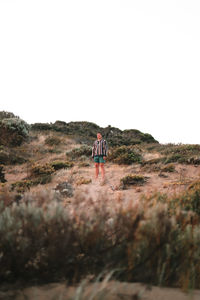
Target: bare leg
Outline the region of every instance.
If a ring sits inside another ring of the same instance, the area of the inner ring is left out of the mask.
[[[97,179],[99,174],[99,163],[95,163],[95,179]]]
[[[101,171],[102,180],[104,181],[105,179],[105,172],[104,163],[100,163]]]

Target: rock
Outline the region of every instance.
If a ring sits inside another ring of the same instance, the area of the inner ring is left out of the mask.
[[[61,182],[63,183],[59,183],[55,188],[55,191],[58,191],[62,196],[67,197],[72,197],[73,195],[74,190],[71,184],[67,182]]]

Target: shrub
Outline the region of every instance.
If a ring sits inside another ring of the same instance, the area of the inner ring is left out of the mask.
[[[52,146],[59,145],[61,143],[61,139],[58,137],[54,136],[50,136],[45,139],[45,144],[49,145],[47,146]]]
[[[181,144],[177,145],[171,144],[167,144],[169,145],[163,145],[163,147],[161,149],[161,153],[166,154],[164,155],[175,154],[181,154],[182,156],[189,155],[198,155],[200,150],[200,145],[190,145],[184,144],[186,145]]]
[[[163,159],[166,159],[162,157],[163,158],[156,158],[148,160],[144,160],[142,161],[142,165],[147,165],[158,164],[163,162]]]
[[[34,185],[41,184],[46,184],[50,182],[51,182],[52,178],[52,176],[51,176],[55,171],[54,167],[50,166],[52,165],[48,163],[41,165],[37,163],[36,163],[32,165],[30,171],[30,178],[27,179],[33,180],[32,181]]]
[[[110,149],[108,159],[108,161],[111,161],[118,164],[128,164],[137,163],[141,163],[142,159],[142,157],[138,150],[130,146],[122,146],[118,147]]]
[[[11,118],[20,118],[16,116],[11,112],[3,111],[0,111],[0,120]]]
[[[24,193],[25,191],[30,189],[30,187],[36,185],[36,183],[34,181],[30,180],[20,180],[22,181],[17,181],[11,184],[11,191],[15,190],[19,193]]]
[[[58,170],[64,168],[64,169],[73,167],[74,164],[72,162],[66,161],[54,161],[49,164],[56,170]]]
[[[128,186],[133,185],[142,185],[147,181],[147,177],[146,177],[142,175],[134,175],[130,174],[120,179],[120,186],[122,189],[126,189]]]
[[[78,178],[78,180],[76,182],[77,185],[88,184],[92,182],[92,181],[93,180],[89,179],[83,177],[82,177]]]
[[[8,152],[4,150],[0,150],[0,163],[5,165],[9,163],[9,156]]]
[[[5,183],[6,182],[5,175],[4,166],[2,165],[0,165],[0,181],[1,183]]]
[[[45,150],[45,154],[46,152],[58,154],[62,153],[62,151],[56,148],[50,148],[52,149]]]
[[[31,166],[30,175],[34,177],[35,176],[45,175],[49,175],[53,173],[54,172],[55,172],[54,166],[53,168],[49,163],[48,163],[41,165],[37,163],[36,163]]]
[[[30,190],[31,187],[41,184],[46,184],[51,182],[52,178],[50,174],[39,174],[41,175],[36,177],[36,178],[24,180],[17,181],[11,184],[11,191],[15,190],[15,191],[19,193],[23,193],[28,190]]]
[[[200,145],[181,145],[183,144],[177,145],[169,144],[167,145],[160,145],[157,150],[161,152],[162,154],[166,155],[165,160],[163,157],[163,162],[165,163],[169,163],[176,162],[186,164],[194,164],[199,165],[200,163],[200,158],[199,153],[200,149]]]
[[[200,165],[200,156],[196,156],[196,157],[193,156],[189,158],[188,157],[187,161],[183,161],[186,162],[188,164]],[[180,162],[182,161],[180,160],[179,160]]]
[[[167,165],[162,167],[161,170],[163,172],[174,172],[175,171],[175,167],[174,164],[167,164]]]
[[[178,196],[174,196],[171,200],[169,205],[170,209],[174,210],[178,207],[180,207],[182,210],[195,212],[196,214],[200,216],[200,185],[198,181],[189,186],[187,191]]]
[[[18,205],[14,204],[7,207],[3,204],[3,199],[9,196],[0,194],[0,236],[1,240],[0,247],[1,258],[0,263],[0,282],[12,282],[23,280],[27,283],[37,279],[37,283],[48,281],[55,281],[67,279],[68,282],[77,282],[89,274],[97,275],[104,270],[118,269],[119,271],[113,278],[124,281],[138,281],[156,285],[167,285],[185,288],[200,288],[200,271],[199,267],[200,259],[200,228],[199,219],[195,218],[195,213],[186,212],[177,207],[170,216],[169,209],[170,199],[161,195],[154,195],[149,198],[144,198],[135,206],[133,199],[129,202],[123,201],[110,205],[109,200],[105,195],[100,195],[98,202],[83,194],[76,194],[71,207],[64,207],[53,198],[51,192],[46,194],[36,195],[34,200],[33,194],[27,194]],[[48,203],[45,207],[39,205],[39,196]]]
[[[52,128],[52,124],[46,123],[33,123],[35,124],[31,124],[31,130],[40,131],[47,130],[51,130]]]
[[[141,170],[144,172],[151,172],[149,173],[153,172],[157,172],[161,171],[161,165],[159,164],[147,164],[143,165],[143,166]]]
[[[18,156],[16,153],[16,151],[12,151],[12,149],[7,149],[3,150],[0,150],[0,163],[6,165],[12,164],[11,165],[26,163],[27,159],[21,156]]]
[[[174,163],[175,162],[179,162],[179,161],[181,158],[183,163],[183,157],[179,154],[172,154],[168,156],[167,156],[165,160],[164,161],[165,164]]]
[[[4,119],[0,120],[0,144],[4,145],[13,146],[18,146],[28,138],[29,134],[29,125],[24,121],[19,118],[7,118],[9,119]]]
[[[82,156],[90,157],[92,154],[92,147],[91,147],[87,145],[84,145],[78,148],[75,148],[67,152],[66,155],[67,157],[72,159],[73,161],[73,159],[80,158],[80,160]]]
[[[33,180],[35,181],[33,181],[35,185],[40,184],[46,184],[51,182],[52,178],[51,174],[44,174],[39,176],[35,179]]]

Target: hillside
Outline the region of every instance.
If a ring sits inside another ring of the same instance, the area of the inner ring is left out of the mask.
[[[89,141],[85,132],[89,132],[78,123],[74,122],[73,126],[77,125],[77,131],[71,129],[70,134],[63,133],[63,130],[41,129],[42,126],[30,130],[29,139],[20,146],[1,146],[0,153],[0,163],[4,171],[6,182],[4,186],[16,191],[20,194],[26,191],[36,191],[44,188],[54,189],[58,183],[65,182],[73,182],[74,190],[90,189],[92,194],[97,196],[99,191],[107,189],[107,193],[113,198],[117,194],[134,196],[135,199],[139,199],[141,194],[156,191],[171,193],[177,192],[182,190],[193,181],[198,179],[200,169],[200,146],[196,145],[161,145],[153,139],[154,143],[141,142],[136,144],[126,145],[121,145],[122,141],[122,135],[120,138],[119,146],[111,146],[110,143],[115,137],[119,138],[119,136],[113,129],[113,135],[110,139],[108,134],[107,140],[109,147],[109,153],[106,165],[106,177],[107,181],[104,186],[99,186],[101,180],[94,182],[94,165],[91,156],[91,147],[93,142],[96,138],[94,133],[94,137],[90,136]],[[141,184],[127,184],[125,189],[120,186],[120,180],[127,175],[138,175],[138,174],[146,178],[145,183]],[[38,170],[38,174],[34,175],[34,166],[38,166]],[[84,126],[88,128],[92,124],[88,123]],[[56,168],[52,170],[48,170],[52,165]],[[47,169],[39,170],[43,165]],[[84,185],[84,178],[88,182]]]
[[[0,248],[1,258],[0,279],[3,284],[16,284],[16,288],[45,283],[66,281],[72,285],[79,283],[85,278],[96,278],[100,274],[108,274],[114,272],[112,276],[108,276],[103,289],[110,284],[110,277],[121,282],[141,282],[147,284],[181,288],[185,291],[191,288],[199,288],[200,236],[200,145],[188,145],[160,144],[149,134],[144,134],[137,130],[120,130],[113,127],[101,128],[95,124],[87,122],[73,122],[67,123],[58,121],[53,124],[26,124],[15,116],[4,112],[0,124],[1,135],[0,156],[0,233],[1,239]],[[94,179],[94,164],[91,154],[91,147],[98,131],[101,131],[109,146],[108,156],[105,164],[106,181],[102,184],[100,172],[98,181]],[[146,299],[154,297],[145,291]],[[130,299],[130,294],[122,299]],[[88,279],[87,284],[93,281]]]

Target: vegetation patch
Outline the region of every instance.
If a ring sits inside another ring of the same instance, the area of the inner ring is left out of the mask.
[[[5,165],[9,163],[9,161],[10,161],[8,152],[2,149],[1,151],[0,149],[0,163]]]
[[[2,165],[0,165],[0,181],[1,183],[5,183],[6,182],[5,175],[4,166]]]
[[[136,175],[130,174],[120,179],[120,188],[122,189],[126,189],[128,186],[133,185],[142,185],[147,182],[147,180],[148,178],[142,175]]]
[[[158,164],[163,162],[163,157],[159,157],[161,158],[156,158],[148,160],[144,160],[142,161],[142,165],[149,165]]]
[[[144,172],[150,172],[148,173],[155,172],[160,172],[161,170],[161,164],[145,164],[147,165],[143,165],[141,170]]]
[[[109,145],[112,147],[126,145],[132,145],[144,143],[158,143],[153,137],[153,136],[147,133],[143,133],[138,130],[134,129],[126,130],[123,131],[115,127],[108,125],[107,127],[103,128],[91,122],[81,121],[83,122],[71,122],[67,123],[62,121],[57,121],[53,124],[43,123],[36,123],[31,126],[32,130],[37,130],[41,131],[42,130],[46,131],[49,130],[63,133],[69,135],[73,136],[77,141],[82,142],[89,145],[96,137],[97,132],[101,132],[103,137],[108,140]]]
[[[51,182],[52,178],[50,174],[41,174],[41,175],[36,177],[36,178],[24,180],[17,181],[11,184],[11,191],[15,190],[15,191],[19,193],[23,193],[28,190],[30,190],[31,187],[41,184],[46,184]]]
[[[45,144],[49,146],[56,146],[61,144],[61,139],[59,137],[55,136],[50,136],[45,139]]]
[[[77,165],[81,168],[84,167],[89,167],[90,165],[88,162],[82,161]]]
[[[73,167],[74,164],[72,162],[66,161],[62,161],[56,160],[58,161],[54,161],[49,164],[55,169],[53,170],[57,170],[65,168],[63,169],[65,169]]]
[[[167,164],[167,165],[162,167],[161,170],[161,172],[174,172],[175,170],[175,165],[171,163],[172,164]]]
[[[88,179],[84,177],[81,177],[77,179],[76,182],[77,185],[88,184],[92,182],[92,180],[90,179]]]
[[[29,135],[29,131],[30,127],[27,123],[18,117],[13,117],[15,118],[6,118],[0,119],[0,145],[13,146],[18,146],[28,139]]]
[[[182,156],[189,155],[199,155],[200,151],[200,145],[196,144],[198,145],[182,144],[177,145],[171,144],[167,144],[169,145],[163,145],[163,146],[160,151],[161,153],[166,155],[173,154],[181,154]]]
[[[32,185],[45,184],[50,183],[52,179],[52,174],[56,171],[52,165],[48,163],[41,165],[37,163],[36,163],[32,165],[29,171],[30,175],[27,179],[30,180],[34,184]]]
[[[22,164],[26,162],[27,162],[28,158],[21,156],[23,155],[18,155],[14,149],[5,148],[1,150],[0,151],[0,163],[6,165],[11,165]]]
[[[22,181],[17,181],[11,184],[11,191],[15,190],[16,191],[19,193],[23,193],[31,188],[33,186],[38,184],[32,180],[20,180]]]
[[[91,157],[92,155],[92,147],[87,145],[84,145],[78,148],[75,148],[67,152],[66,155],[67,157],[73,160],[77,159],[81,159],[83,157]]]
[[[61,154],[62,152],[62,151],[56,148],[51,148],[47,150],[45,150],[45,153],[48,153],[46,152],[56,154]]]
[[[130,146],[122,146],[118,147],[112,148],[109,150],[108,161],[110,161],[119,164],[127,164],[127,165],[135,163],[141,163],[142,159],[142,157],[139,150]]]
[[[74,283],[91,274],[95,276],[105,270],[109,271],[116,269],[120,271],[113,274],[116,280],[133,282],[137,281],[157,285],[180,287],[184,289],[195,288],[200,288],[200,251],[199,247],[200,239],[200,219],[198,202],[194,192],[188,191],[188,193],[177,196],[177,200],[166,195],[157,193],[148,197],[143,197],[136,207],[132,200],[128,206],[121,202],[114,209],[107,205],[109,201],[104,194],[98,203],[82,195],[77,195],[73,200],[73,214],[68,208],[57,202],[56,198],[51,200],[47,194],[45,207],[38,205],[39,201],[35,202],[31,194],[26,194],[26,203],[22,199],[18,205],[8,201],[13,196],[0,193],[0,234],[1,238],[0,249],[1,256],[0,265],[0,281],[13,283],[20,280],[28,283],[37,279],[36,283],[63,280]],[[37,195],[37,199],[44,196]],[[9,202],[9,206],[4,205]]]
[[[49,175],[55,172],[55,170],[53,166],[50,166],[52,165],[48,163],[41,165],[37,163],[36,163],[31,166],[30,175],[34,177],[36,176],[45,175]]]

